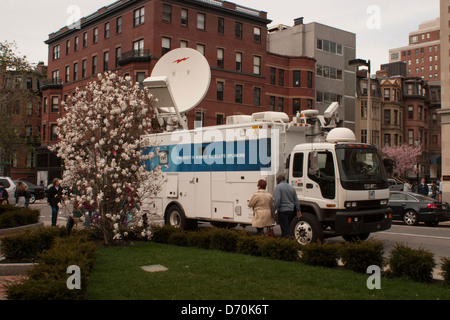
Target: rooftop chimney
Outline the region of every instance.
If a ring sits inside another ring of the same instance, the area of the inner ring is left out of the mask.
[[[294,19],[294,26],[303,25],[303,23],[304,17],[302,17]]]

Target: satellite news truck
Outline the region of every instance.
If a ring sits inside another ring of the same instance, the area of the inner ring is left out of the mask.
[[[149,170],[159,166],[167,179],[162,190],[153,200],[151,209],[162,215],[166,224],[185,229],[195,227],[198,222],[209,222],[217,226],[252,225],[253,211],[248,206],[248,202],[257,190],[257,181],[264,178],[267,182],[267,191],[273,194],[277,175],[284,174],[287,178],[287,182],[295,188],[301,204],[302,217],[294,217],[290,225],[290,233],[302,244],[318,241],[331,236],[342,236],[345,240],[365,239],[373,232],[389,229],[392,221],[391,211],[388,206],[389,190],[384,164],[381,155],[375,146],[357,143],[353,131],[337,127],[339,103],[333,103],[322,116],[315,110],[305,110],[291,120],[287,114],[278,112],[262,112],[251,115],[237,115],[228,117],[225,125],[204,127],[188,130],[181,115],[187,109],[177,110],[185,95],[195,89],[184,88],[187,92],[177,92],[175,83],[185,83],[195,70],[203,69],[197,77],[204,79],[209,69],[195,50],[177,49],[166,54],[158,63],[169,76],[154,75],[143,82],[158,99],[154,108],[159,108],[158,121],[168,129],[164,132],[141,137],[148,146],[142,150],[152,158],[145,163]],[[203,99],[209,85],[206,81],[197,98],[190,101],[188,109]],[[157,104],[164,100],[163,106]]]

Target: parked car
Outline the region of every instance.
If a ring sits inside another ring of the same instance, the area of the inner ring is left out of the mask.
[[[15,204],[15,194],[16,186],[13,180],[9,177],[1,176],[0,179],[0,183],[2,183],[7,191],[8,193],[8,200],[9,204]]]
[[[391,191],[390,196],[389,205],[393,212],[393,220],[399,220],[408,225],[417,225],[418,223],[423,222],[429,226],[436,226],[439,222],[446,221],[450,221],[449,203],[444,203],[428,197],[411,192],[395,191]]]
[[[31,204],[35,203],[36,200],[40,200],[45,198],[45,188],[26,181],[21,181],[22,183],[26,184],[31,195],[29,202]],[[19,181],[15,181],[16,185]]]
[[[388,179],[389,189],[392,191],[402,191],[403,189],[404,184],[401,183],[394,179]]]

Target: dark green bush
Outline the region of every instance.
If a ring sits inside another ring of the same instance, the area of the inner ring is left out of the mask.
[[[358,272],[362,273],[366,273],[369,266],[374,265],[379,266],[381,269],[384,265],[384,247],[383,242],[377,240],[372,239],[364,241],[347,242],[343,244],[339,250],[339,254],[343,263],[345,268]]]
[[[405,276],[415,281],[424,282],[431,282],[433,278],[433,268],[435,267],[434,256],[432,252],[421,248],[417,249],[413,249],[402,244],[397,244],[391,251],[389,260],[390,272],[392,276],[397,277]]]
[[[328,244],[327,242],[323,244],[321,243],[311,243],[302,247],[301,250],[301,257],[300,261],[306,264],[316,266],[320,266],[332,268],[333,267],[337,267],[337,261],[339,257],[339,244]]]
[[[42,227],[34,230],[28,230],[21,233],[11,235],[3,237],[1,243],[1,251],[7,259],[16,260],[35,260],[41,252],[50,248],[53,244],[55,238],[66,235],[66,228]]]
[[[182,231],[178,231],[180,232],[172,232],[168,238],[167,243],[170,244],[180,246],[188,246],[188,239],[190,236],[190,234],[186,232]]]
[[[215,249],[223,251],[232,252],[236,252],[237,246],[238,237],[238,233],[234,230],[225,229],[219,228],[213,228],[209,230],[210,249]]]
[[[210,245],[210,242],[208,230],[198,230],[200,231],[189,232],[189,235],[187,240],[188,242],[188,246],[195,247],[201,249],[209,249]]]
[[[163,226],[153,226],[152,229],[153,236],[152,237],[152,241],[159,243],[168,243],[168,240],[171,234],[176,232],[180,232],[180,230],[171,226],[167,226],[165,225]]]
[[[92,269],[95,258],[96,247],[93,243],[89,241],[87,235],[72,235],[69,237],[56,239],[54,245],[49,249],[44,251],[40,256],[40,260],[39,264],[30,270],[27,275],[28,277],[18,283],[7,286],[7,298],[11,300],[64,300],[83,299],[86,293],[88,281],[88,277]],[[70,275],[67,272],[67,268],[72,265],[80,266],[81,274],[81,290],[69,290],[67,287],[67,280]]]
[[[444,278],[444,282],[446,285],[450,285],[450,258],[446,258],[445,257],[441,258],[441,266],[442,274]]]
[[[254,256],[260,256],[263,254],[262,253],[260,249],[260,245],[264,240],[265,236],[260,236],[247,234],[243,233],[239,238],[238,236],[237,246],[236,251],[237,249],[237,253],[253,255]]]
[[[0,206],[0,229],[11,228],[32,224],[39,223],[40,211],[38,210],[32,210],[28,208],[18,207],[9,205],[7,206]]]

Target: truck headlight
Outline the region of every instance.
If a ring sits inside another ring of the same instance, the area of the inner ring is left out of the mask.
[[[382,200],[380,200],[380,205],[385,206],[389,205],[388,204],[388,200],[386,199]]]

